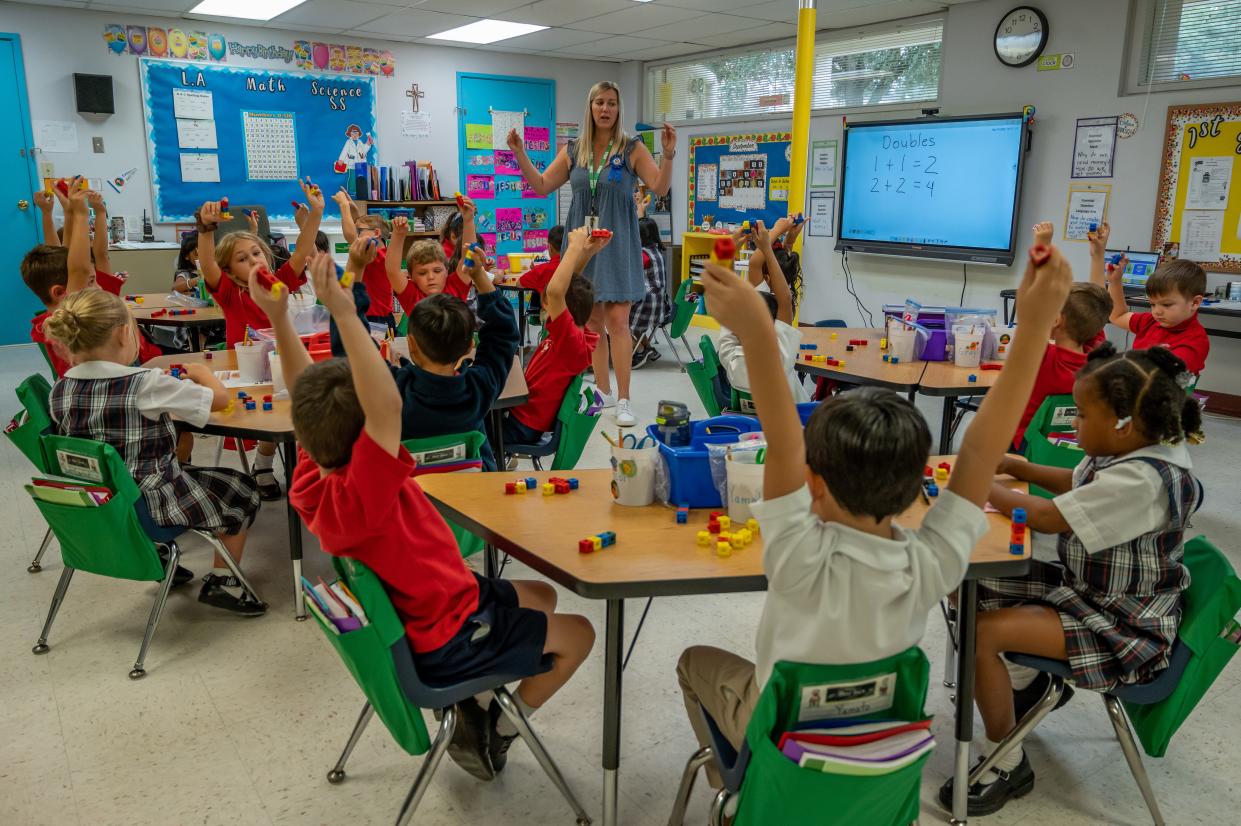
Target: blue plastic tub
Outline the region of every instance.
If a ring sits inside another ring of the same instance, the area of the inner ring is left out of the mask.
[[[691,422],[691,440],[688,446],[672,447],[663,442],[657,425],[649,425],[646,432],[656,440],[668,473],[669,483],[669,503],[676,506],[687,506],[691,508],[717,508],[722,506],[721,497],[712,482],[706,445],[735,443],[742,434],[760,430],[759,420],[751,417],[727,415]]]
[[[811,416],[817,408],[820,402],[808,402],[804,403],[800,403],[796,405],[802,426],[806,426]]]

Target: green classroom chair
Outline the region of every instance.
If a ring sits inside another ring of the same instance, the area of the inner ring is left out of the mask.
[[[550,438],[546,438],[537,444],[504,444],[505,457],[500,463],[501,467],[506,466],[508,457],[528,458],[536,470],[542,470],[541,459],[552,456],[551,471],[571,470],[575,468],[589,438],[593,432],[601,415],[599,411],[592,413],[578,411],[583,402],[583,377],[579,374],[568,386],[559,409]]]
[[[420,467],[433,467],[449,462],[480,458],[481,447],[487,438],[477,430],[470,432],[404,440],[403,444]],[[450,520],[446,521],[455,538],[463,558],[468,557],[482,550],[484,546],[483,540]]]
[[[1203,536],[1185,542],[1183,562],[1192,580],[1183,595],[1181,623],[1166,668],[1145,684],[1123,685],[1102,694],[1108,716],[1127,763],[1155,824],[1165,823],[1133,737],[1133,729],[1149,757],[1164,757],[1171,738],[1238,650],[1238,644],[1226,636],[1235,626],[1233,618],[1241,608],[1241,584],[1227,558]],[[1006,659],[1047,673],[1052,677],[1042,698],[1021,720],[994,752],[972,770],[968,781],[972,784],[1058,705],[1071,671],[1067,662],[1011,652]]]
[[[57,380],[59,377],[49,352],[48,347],[45,343],[39,342],[37,345],[40,352],[43,356],[49,368],[53,381]]]
[[[713,341],[708,335],[702,335],[700,342],[701,359],[693,361],[685,367],[693,386],[709,417],[714,417],[720,415],[725,404],[719,392],[719,377],[721,367]]]
[[[1052,433],[1073,433],[1073,422],[1077,409],[1071,394],[1047,396],[1030,421],[1025,432],[1025,458],[1032,463],[1068,469],[1075,468],[1086,455],[1078,446],[1054,445],[1047,437]],[[1029,488],[1030,494],[1053,499],[1055,495],[1032,483]]]
[[[50,385],[42,374],[32,374],[17,387],[16,394],[23,407],[12,419],[5,431],[7,437],[31,462],[39,473],[48,473],[47,462],[43,452],[42,438],[52,432],[49,404]],[[49,526],[34,558],[27,569],[30,574],[41,571],[41,561],[51,543],[53,532]]]
[[[737,795],[737,808],[732,826],[759,826],[772,823],[863,824],[870,826],[906,826],[918,819],[922,768],[929,757],[929,752],[908,765],[887,774],[866,776],[835,774],[798,766],[776,747],[781,734],[798,726],[804,687],[829,691],[833,685],[853,689],[870,680],[889,679],[890,705],[853,716],[866,721],[887,720],[926,721],[924,707],[929,681],[929,662],[917,645],[899,654],[873,662],[840,666],[777,662],[751,717],[740,752],[736,751],[701,707],[713,742],[692,755],[685,768],[668,826],[681,826],[698,769],[714,760],[725,785],[712,799],[710,823],[720,825],[729,799]],[[837,722],[848,717],[821,718]]]
[[[171,587],[181,553],[175,538],[193,529],[182,527],[166,527],[153,524],[139,489],[117,451],[110,444],[84,439],[52,435],[43,438],[48,474],[106,488],[112,493],[108,501],[95,507],[46,501],[35,495],[35,485],[25,486],[60,543],[64,567],[40,636],[32,651],[37,655],[49,651],[48,636],[75,571],[80,570],[111,578],[160,583],[137,658],[129,675],[132,680],[145,676],[144,661]],[[258,596],[228,552],[211,532],[192,530],[213,546],[245,589],[257,600]],[[157,545],[167,549],[167,560],[162,560]]]
[[[491,693],[545,771],[575,813],[578,824],[585,826],[592,822],[543,745],[505,687],[529,675],[489,675],[452,686],[430,687],[419,678],[405,629],[378,577],[362,563],[351,558],[332,557],[332,562],[343,583],[357,599],[369,623],[355,630],[342,633],[324,621],[318,611],[309,611],[365,695],[366,701],[341,755],[326,777],[332,785],[344,782],[347,761],[373,715],[377,713],[399,747],[412,755],[427,754],[396,818],[398,826],[410,823],[452,738],[457,722],[456,704],[480,693]],[[430,740],[422,713],[423,709],[441,710],[440,723],[434,742]],[[544,658],[543,671],[550,667],[550,658]]]
[[[409,316],[403,313],[396,324],[395,335],[402,337],[406,336],[408,332]]]
[[[683,362],[673,340],[681,340],[689,354],[690,363],[694,361],[693,350],[685,335],[699,305],[699,296],[690,292],[691,280],[686,280],[679,286],[674,299],[674,313],[668,323],[658,328],[679,363],[682,372],[687,372],[687,363]]]

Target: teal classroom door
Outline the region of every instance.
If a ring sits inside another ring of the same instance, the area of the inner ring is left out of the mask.
[[[19,275],[20,261],[29,249],[41,241],[39,212],[33,201],[36,177],[32,154],[33,145],[19,35],[0,32],[0,112],[7,112],[9,127],[0,130],[0,167],[6,171],[0,178],[0,227],[4,227],[4,238],[0,248],[0,336],[0,345],[29,343],[30,318],[42,309],[38,300],[23,283]]]
[[[556,213],[553,195],[544,198],[526,197],[522,191],[522,178],[518,171],[505,165],[492,145],[469,139],[470,126],[493,124],[493,111],[523,113],[527,154],[540,170],[546,169],[555,154],[555,84],[553,80],[510,76],[457,73],[460,176],[461,191],[475,196],[478,208],[477,230],[488,249],[499,258],[515,252],[541,252],[546,250],[547,231],[555,224]],[[494,138],[502,145],[506,136],[497,133]],[[490,187],[490,198],[482,195]]]

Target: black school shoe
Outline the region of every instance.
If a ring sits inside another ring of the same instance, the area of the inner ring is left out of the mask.
[[[504,735],[498,731],[497,726],[499,720],[504,718],[504,714],[498,703],[493,701],[489,707],[490,723],[490,733],[489,754],[493,768],[497,774],[505,768],[507,761],[507,754],[512,743],[520,735]]]
[[[259,496],[261,501],[276,501],[282,498],[283,493],[275,477],[273,470],[269,468],[260,470],[254,472],[253,477],[257,486]]]
[[[475,699],[471,697],[455,705],[458,718],[453,735],[448,747],[448,754],[456,763],[477,779],[489,781],[495,778],[495,770],[490,758],[490,741],[491,721],[488,714]]]
[[[1024,689],[1013,691],[1014,701],[1015,718],[1018,722],[1032,709],[1036,706],[1050,684],[1051,678],[1046,672],[1040,672],[1036,678]],[[1052,711],[1060,709],[1074,696],[1074,690],[1070,685],[1065,684],[1063,693]]]
[[[241,589],[240,581],[234,576],[223,577],[210,572],[203,577],[203,584],[197,599],[202,603],[247,617],[261,616],[267,611],[266,604],[258,600],[250,593],[243,589],[240,596],[236,596],[227,589]]]
[[[975,784],[970,787],[967,799],[967,813],[969,817],[980,817],[993,814],[1003,808],[1009,800],[1017,799],[1029,793],[1034,788],[1034,775],[1027,754],[1023,754],[1022,760],[1016,768],[1008,772],[993,770],[999,776],[996,781],[987,785]],[[953,786],[953,778],[949,778],[939,789],[938,798],[940,805],[947,811],[952,812]]]

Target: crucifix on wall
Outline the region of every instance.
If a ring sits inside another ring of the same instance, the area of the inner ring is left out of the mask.
[[[419,89],[419,84],[415,83],[405,92],[406,96],[411,99],[411,111],[416,112],[420,112],[419,103],[420,99],[424,97],[426,93]]]

